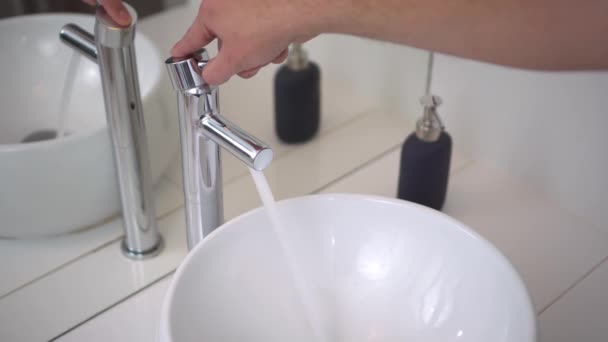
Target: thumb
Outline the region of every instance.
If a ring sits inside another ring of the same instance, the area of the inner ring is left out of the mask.
[[[180,40],[175,44],[171,50],[171,55],[174,57],[183,57],[209,44],[215,37],[207,28],[203,23],[202,16],[199,10],[199,13],[188,30]]]
[[[226,82],[234,75],[239,72],[239,65],[231,54],[229,49],[224,46],[219,52],[216,57],[209,61],[209,62],[203,69],[202,78],[211,85],[219,85]]]
[[[125,26],[130,24],[132,19],[127,9],[123,4],[122,0],[102,0],[98,2],[100,2],[110,17],[119,24]]]

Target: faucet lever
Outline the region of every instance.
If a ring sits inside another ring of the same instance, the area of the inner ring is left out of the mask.
[[[124,252],[129,258],[139,259],[155,255],[162,249],[162,240],[158,232],[148,151],[143,112],[140,95],[134,43],[137,14],[131,6],[124,4],[132,17],[131,25],[125,26],[117,25],[100,5],[96,8],[95,37],[74,24],[69,24],[63,27],[60,33],[60,39],[75,50],[97,63],[99,67],[108,126],[112,144],[123,214],[125,235],[122,246]]]
[[[209,55],[206,49],[200,49],[189,56],[183,57],[171,57],[167,59],[165,63],[172,85],[175,90],[180,92],[191,91],[201,88],[201,90],[210,86],[202,79],[202,70],[209,60]]]
[[[182,154],[182,162],[188,244],[190,250],[207,235],[223,222],[223,203],[221,175],[221,162],[219,154],[219,146],[223,147],[248,166],[258,170],[263,170],[269,165],[273,157],[273,152],[266,144],[229,121],[220,114],[219,105],[219,88],[206,83],[202,77],[202,70],[209,60],[209,55],[205,49],[200,49],[189,56],[182,58],[171,57],[166,60],[166,67],[174,89],[178,92],[178,105]]]

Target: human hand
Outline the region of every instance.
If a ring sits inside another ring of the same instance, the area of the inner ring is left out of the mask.
[[[182,57],[208,44],[217,38],[221,44],[218,55],[205,66],[202,75],[206,82],[216,85],[226,82],[231,76],[238,74],[245,79],[254,76],[261,68],[272,62],[281,63],[286,59],[288,45],[293,42],[302,43],[321,33],[324,15],[323,11],[325,0],[203,0],[193,24],[171,51],[173,57]]]
[[[128,11],[121,0],[81,0],[88,4],[93,6],[99,3],[102,5],[110,17],[117,23],[121,25],[129,25],[131,22],[131,17]]]

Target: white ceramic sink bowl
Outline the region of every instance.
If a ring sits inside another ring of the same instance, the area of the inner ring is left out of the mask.
[[[119,212],[120,204],[111,147],[107,129],[101,84],[97,65],[85,58],[81,58],[70,103],[67,112],[66,130],[70,135],[63,139],[22,144],[18,143],[30,133],[42,130],[55,130],[58,124],[59,104],[69,62],[73,52],[59,40],[59,31],[64,24],[72,22],[92,32],[94,23],[93,16],[69,14],[26,16],[0,20],[0,73],[3,85],[0,95],[0,223],[0,237],[29,237],[58,234],[81,229],[99,222]],[[173,101],[170,88],[166,83],[161,56],[150,40],[138,32],[136,43],[141,95],[145,113],[153,179],[157,182],[177,149],[177,133],[174,117],[174,103],[170,103],[170,111],[166,109],[168,101]]]
[[[330,342],[384,341],[423,342],[532,342],[536,340],[535,316],[527,291],[513,267],[492,245],[463,225],[441,213],[403,201],[355,195],[322,195],[298,198],[279,202],[279,212],[286,224],[294,255],[302,262],[298,265],[313,294],[312,306]],[[270,342],[299,341],[314,342],[296,304],[293,288],[286,277],[286,266],[264,210],[257,209],[228,222],[192,250],[174,276],[163,303],[159,340],[165,342],[211,341],[216,342]]]

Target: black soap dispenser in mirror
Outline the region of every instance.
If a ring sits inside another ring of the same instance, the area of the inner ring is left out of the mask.
[[[317,133],[320,121],[320,69],[314,62],[309,61],[307,54],[300,44],[292,44],[289,50],[287,62],[279,68],[275,76],[274,83],[275,125],[276,132],[280,140],[286,143],[299,143],[308,141]]]
[[[442,103],[440,98],[428,93],[420,99],[424,109],[423,116],[417,121],[416,131],[408,136],[402,146],[398,187],[398,198],[417,203],[437,210],[441,209],[445,201],[447,191],[452,145],[451,136],[445,131],[436,109]]]

